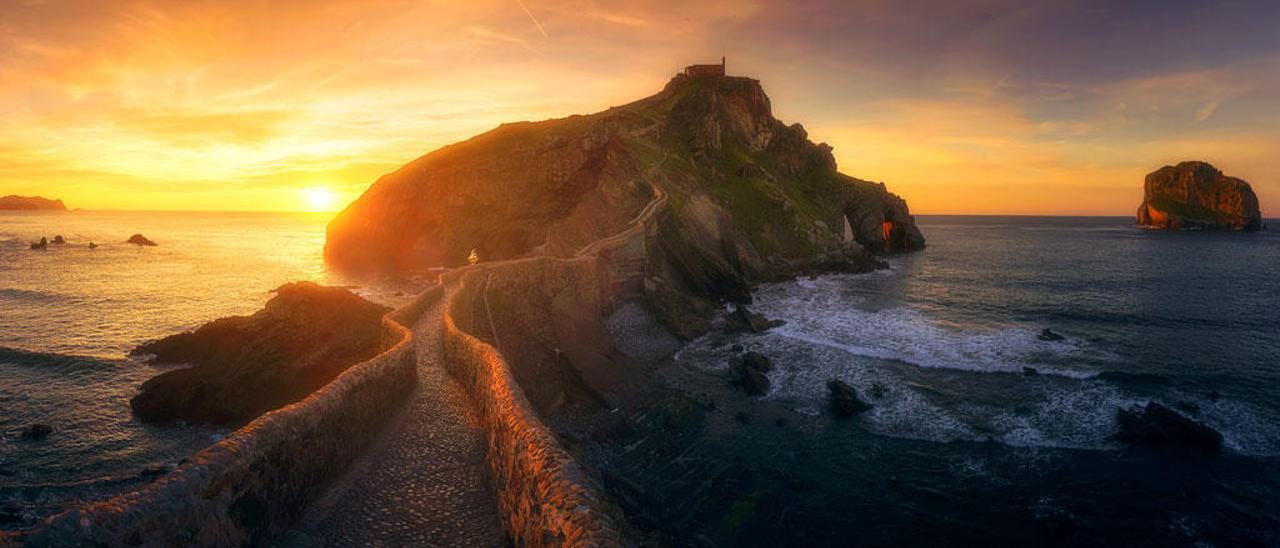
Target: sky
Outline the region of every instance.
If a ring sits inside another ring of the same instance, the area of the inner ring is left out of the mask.
[[[914,213],[1131,215],[1140,201],[1143,175],[1164,165],[1197,158],[1253,183],[1266,215],[1280,214],[1280,25],[1280,2],[1167,0],[837,0],[660,2],[569,0],[472,0],[461,2],[410,0],[0,0],[0,193],[55,197],[84,209],[205,210],[330,210],[343,207],[382,174],[436,148],[510,122],[594,112],[655,93],[684,65],[728,59],[728,72],[760,79],[782,121],[803,123],[813,140],[832,144],[841,172],[884,183],[908,200]]]

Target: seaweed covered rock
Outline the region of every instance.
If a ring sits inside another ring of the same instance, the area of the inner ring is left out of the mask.
[[[161,374],[145,382],[130,403],[134,413],[144,421],[158,423],[180,421],[225,425],[243,424],[263,413],[296,402],[327,383],[350,366],[376,355],[382,348],[382,317],[389,309],[370,302],[342,288],[324,287],[307,281],[282,285],[264,307],[253,315],[223,318],[206,324],[191,332],[177,334],[136,347],[134,355],[149,355],[148,363],[193,365]]]

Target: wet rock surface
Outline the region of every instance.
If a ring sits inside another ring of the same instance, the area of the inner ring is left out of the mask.
[[[750,395],[761,395],[768,391],[771,383],[765,374],[774,367],[767,357],[752,351],[748,351],[739,356],[735,356],[730,359],[729,374],[731,382]]]
[[[871,409],[871,405],[861,400],[852,386],[838,379],[833,379],[826,382],[829,393],[829,404],[832,411],[837,417],[848,418]]]
[[[1121,408],[1117,413],[1120,430],[1115,436],[1117,440],[1136,446],[1159,447],[1176,447],[1193,448],[1208,451],[1218,451],[1222,444],[1222,435],[1215,430],[1174,411],[1158,403],[1150,402],[1145,406],[1135,406],[1127,409]]]

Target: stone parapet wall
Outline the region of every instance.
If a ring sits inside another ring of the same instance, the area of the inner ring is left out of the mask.
[[[426,308],[444,293],[438,285],[409,305],[383,317],[387,350],[346,370],[334,380],[301,401],[263,415],[190,458],[173,471],[141,489],[55,515],[21,539],[28,546],[234,546],[267,544],[298,518],[310,502],[319,496],[370,444],[401,407],[417,383],[416,360],[411,330],[404,325],[412,325]]]
[[[447,367],[471,392],[487,434],[487,461],[505,529],[514,543],[521,546],[614,546],[624,544],[611,507],[598,492],[581,467],[562,447],[534,410],[515,378],[509,364],[493,346],[475,337],[459,326],[485,322],[485,310],[475,310],[475,303],[483,302],[486,275],[501,276],[504,284],[526,271],[548,268],[592,268],[593,259],[564,259],[539,258],[508,262],[493,268],[475,267],[451,276],[457,282],[446,303],[444,348]]]

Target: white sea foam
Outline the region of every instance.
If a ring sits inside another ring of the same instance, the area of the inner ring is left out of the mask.
[[[1079,339],[1039,341],[1035,325],[969,329],[944,324],[905,306],[874,309],[867,300],[876,296],[848,291],[857,278],[828,277],[766,286],[756,293],[754,311],[788,323],[767,333],[744,335],[739,342],[766,355],[778,366],[768,374],[772,387],[762,398],[786,402],[803,415],[816,415],[825,409],[826,382],[834,377],[847,382],[874,405],[859,421],[872,432],[889,436],[934,441],[994,441],[1011,446],[1104,450],[1122,447],[1111,438],[1118,429],[1116,409],[1146,403],[1150,397],[1128,394],[1122,386],[1096,377],[1097,370],[1079,364],[1112,361],[1114,356]],[[1226,447],[1245,454],[1280,455],[1280,421],[1268,419],[1264,410],[1224,399],[1217,402],[1196,401],[1203,411],[1192,416],[1223,433]],[[676,358],[723,370],[732,352],[706,338],[686,346]],[[1171,393],[1163,403],[1173,408],[1175,402],[1196,400]],[[1023,367],[1035,367],[1042,375],[1032,377],[1022,376]],[[877,398],[873,385],[882,388]]]

